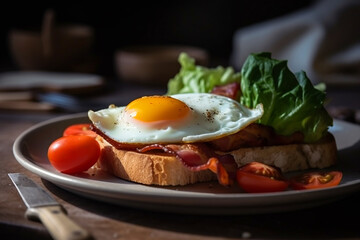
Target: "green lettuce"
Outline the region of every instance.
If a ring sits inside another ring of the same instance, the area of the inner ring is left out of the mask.
[[[241,103],[250,108],[254,108],[257,104],[262,103],[264,108],[264,114],[259,121],[259,123],[273,127],[278,134],[285,135],[289,135],[297,131],[304,133],[304,142],[314,142],[320,139],[323,135],[334,122],[327,112],[323,105],[326,97],[325,92],[316,89],[303,71],[294,74],[287,68],[287,61],[283,61],[272,59],[270,53],[259,53],[257,54],[252,54],[248,57],[243,66],[241,72],[241,88],[242,92]]]
[[[178,74],[173,78],[169,80],[168,85],[168,95],[182,93],[206,93],[210,92],[215,86],[220,85],[224,85],[230,83],[236,82],[240,82],[241,78],[241,73],[236,73],[232,67],[225,68],[221,66],[214,68],[208,68],[201,66],[195,64],[195,60],[187,55],[186,53],[181,53],[179,56],[179,61],[181,68]]]

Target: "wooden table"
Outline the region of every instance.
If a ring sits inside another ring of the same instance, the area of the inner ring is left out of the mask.
[[[103,240],[110,239],[214,239],[269,238],[273,239],[280,238],[290,239],[295,238],[349,238],[356,239],[360,238],[360,226],[359,215],[360,191],[341,200],[314,208],[289,212],[265,214],[227,216],[220,216],[188,215],[164,213],[141,210],[103,203],[78,196],[64,190],[30,172],[22,167],[15,159],[12,153],[12,145],[17,136],[22,132],[33,125],[44,120],[58,116],[58,113],[48,113],[0,112],[0,160],[1,164],[0,219],[0,233],[1,239],[52,239],[41,223],[30,221],[24,218],[26,208],[14,186],[6,174],[13,172],[23,173],[48,190],[67,210],[70,217],[90,232],[94,238]]]

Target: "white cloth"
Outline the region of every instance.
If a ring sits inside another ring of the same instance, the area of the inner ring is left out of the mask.
[[[322,0],[310,7],[288,15],[241,29],[237,30],[234,34],[233,41],[233,50],[230,62],[236,69],[240,69],[247,57],[250,53],[265,52],[271,52],[273,58],[281,60],[288,60],[288,66],[293,72],[297,72],[303,69],[307,74],[313,83],[321,82],[339,84],[360,84],[360,0]]]

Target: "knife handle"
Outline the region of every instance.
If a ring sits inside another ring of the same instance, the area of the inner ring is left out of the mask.
[[[61,206],[47,206],[43,207],[29,208],[26,212],[26,217],[32,219],[36,218],[40,220],[45,226],[50,233],[53,238],[57,240],[76,240],[91,239],[89,233],[78,225],[67,216]]]

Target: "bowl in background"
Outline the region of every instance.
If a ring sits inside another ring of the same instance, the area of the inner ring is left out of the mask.
[[[32,30],[14,29],[9,32],[8,37],[10,52],[15,63],[20,70],[35,70],[58,71],[78,71],[91,72],[94,65],[94,57],[92,54],[92,49],[94,42],[94,31],[92,27],[85,25],[71,24],[63,25],[55,24],[54,16],[54,12],[50,10],[45,13],[41,30]]]
[[[178,60],[180,53],[185,52],[191,57],[195,59],[197,65],[208,66],[209,58],[207,51],[200,48],[189,46],[163,45],[157,46],[131,46],[118,50],[115,55],[115,69],[121,81],[128,82],[152,85],[164,85],[180,71],[180,64]]]

